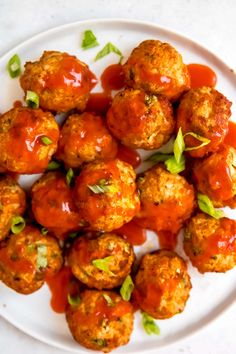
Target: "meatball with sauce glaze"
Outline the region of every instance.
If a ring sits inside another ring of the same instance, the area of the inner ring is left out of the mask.
[[[156,319],[166,319],[182,312],[188,299],[191,288],[191,283],[190,278],[187,272],[187,267],[186,263],[182,258],[172,251],[168,251],[163,249],[150,254],[146,254],[141,260],[138,272],[135,277],[135,289],[133,294],[135,300],[143,311],[147,312],[151,316]]]
[[[112,291],[85,290],[85,291],[81,293],[81,301],[79,305],[75,306],[68,306],[66,313],[66,317],[69,328],[75,340],[85,347],[94,350],[102,351],[106,353],[118,347],[128,343],[133,329],[133,319],[134,317],[132,305],[128,302],[123,300],[119,295]]]
[[[85,167],[77,178],[74,190],[74,196],[75,202],[82,217],[88,225],[90,230],[109,232],[120,227],[131,220],[136,215],[139,210],[140,204],[138,193],[136,189],[135,179],[136,175],[131,165],[130,165],[117,159],[104,162],[91,163],[86,166]]]
[[[185,230],[184,243],[184,249],[193,265],[202,273],[209,272],[225,272],[233,268],[236,264],[236,221],[226,218],[222,218],[218,220],[210,216],[203,213],[199,213],[190,219]]]
[[[22,294],[29,294],[38,290],[43,284],[46,276],[52,276],[62,267],[62,257],[60,249],[55,239],[49,236],[43,236],[38,229],[32,226],[27,226],[18,234],[11,234],[9,239],[6,244],[0,247],[0,280],[15,291]]]
[[[196,162],[193,169],[193,177],[196,184],[197,190],[203,194],[206,194],[212,201],[214,206],[217,207],[229,206],[235,209],[236,205],[236,151],[233,147],[227,146],[222,146],[217,152],[202,160]]]
[[[231,115],[231,109],[230,111],[231,104],[225,96],[213,88],[204,86],[204,87],[193,89],[187,92],[181,100],[177,112],[177,128],[178,130],[181,126],[183,134],[192,132],[210,140],[208,144],[200,148],[195,149],[188,152],[191,156],[197,158],[202,157],[212,152],[215,152],[223,141],[228,131],[228,121]],[[191,148],[199,146],[202,143],[197,139],[191,136],[186,136],[185,141],[186,147]]]
[[[26,197],[24,191],[14,179],[9,176],[0,176],[0,240],[3,240],[8,234],[10,230],[11,226],[11,221],[14,216],[18,216],[23,214],[25,210],[26,206]]]
[[[21,88],[26,92],[28,90],[36,92],[39,97],[40,105],[43,109],[61,112],[65,112],[75,108],[81,111],[84,110],[89,97],[90,92],[96,82],[95,77],[89,69],[87,65],[75,57],[66,53],[55,51],[45,51],[39,60],[34,62],[27,62],[25,65],[25,69],[20,79]]]
[[[190,88],[190,79],[187,67],[183,62],[182,57],[170,44],[162,42],[158,40],[145,40],[138,45],[132,52],[124,66],[125,77],[127,85],[135,89],[142,89],[153,94],[162,94],[171,100],[175,100],[185,91]]]
[[[94,238],[85,237],[87,236],[77,238],[70,251],[68,261],[74,275],[82,282],[91,288],[104,289],[111,289],[122,284],[127,275],[131,272],[131,267],[134,261],[134,252],[132,246],[121,237],[115,234],[106,233]],[[93,261],[98,259],[106,260],[107,269],[103,270],[97,268]]]
[[[167,231],[164,247],[171,247],[171,234],[176,235],[184,223],[190,216],[195,206],[194,195],[194,189],[182,176],[173,174],[167,171],[162,164],[158,164],[147,171],[142,176],[138,178],[138,186],[140,193],[141,205],[141,209],[136,218],[135,219],[136,222],[145,228],[148,228],[158,232],[163,231]]]
[[[92,113],[85,112],[81,115],[75,114],[71,115],[66,121],[61,131],[60,137],[58,145],[58,150],[56,155],[59,160],[63,160],[66,166],[75,168],[79,167],[84,163],[92,162],[92,161],[104,159],[110,159],[115,158],[117,151],[117,143],[106,128],[102,118]]]
[[[165,144],[169,139],[174,129],[174,123],[172,107],[167,98],[163,96],[158,96],[147,94],[141,90],[126,89],[123,91],[117,93],[107,114],[107,122],[109,128],[116,138],[118,138],[123,144],[132,148],[141,148],[149,150],[158,148]]]
[[[54,117],[51,113],[42,111],[41,109],[34,109],[23,107],[14,108],[0,116],[0,165],[10,171],[22,174],[33,174],[43,172],[47,167],[52,155],[56,152],[59,135],[59,129]]]
[[[49,172],[45,174],[33,185],[31,193],[32,199],[32,210],[36,220],[40,224],[51,231],[56,236],[59,238],[64,238],[70,232],[76,231],[80,229],[81,218],[73,200],[73,192],[67,184],[65,176],[59,172]]]

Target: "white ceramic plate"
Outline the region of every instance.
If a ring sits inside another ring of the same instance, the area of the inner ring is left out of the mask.
[[[6,70],[6,65],[10,57],[15,53],[19,54],[23,64],[27,60],[36,60],[44,50],[54,50],[65,51],[75,55],[88,64],[92,70],[99,76],[107,65],[117,62],[118,58],[115,54],[111,54],[95,63],[93,59],[98,51],[109,41],[115,44],[123,53],[126,58],[133,48],[146,39],[157,39],[171,43],[183,56],[185,63],[193,62],[207,64],[217,73],[218,79],[217,88],[221,91],[232,101],[236,101],[235,93],[236,83],[236,78],[230,69],[216,56],[198,44],[182,36],[152,24],[125,20],[92,20],[66,25],[43,33],[25,42],[12,50],[0,59],[0,76],[1,80],[0,103],[0,111],[3,112],[11,108],[13,101],[24,98],[17,79],[10,79]],[[136,315],[135,326],[129,345],[116,350],[117,353],[138,353],[154,350],[172,343],[189,335],[200,329],[221,314],[225,309],[231,305],[236,297],[236,269],[230,271],[225,274],[209,274],[201,275],[189,265],[189,270],[193,286],[190,297],[184,312],[170,319],[157,321],[161,331],[161,336],[147,336],[142,328],[139,314]],[[47,285],[34,294],[26,296],[17,294],[0,283],[0,314],[21,330],[38,339],[59,348],[75,352],[89,352],[84,348],[80,347],[72,338],[67,327],[64,315],[59,315],[53,312],[50,307],[50,296]],[[86,51],[82,50],[80,45],[83,31],[89,29],[94,31],[101,46]],[[137,253],[147,252],[158,247],[155,234],[150,233],[144,248]],[[185,258],[180,245],[177,251]],[[24,185],[30,182],[26,176],[23,181]],[[232,107],[234,117],[236,105]]]

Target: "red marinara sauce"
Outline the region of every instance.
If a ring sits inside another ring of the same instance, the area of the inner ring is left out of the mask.
[[[130,164],[133,168],[137,168],[141,163],[141,158],[138,152],[135,150],[126,146],[119,144],[118,147],[117,158],[121,160]]]
[[[192,63],[187,65],[190,76],[190,82],[191,88],[198,88],[204,86],[206,86],[215,87],[217,82],[217,77],[214,71],[209,67],[205,65]]]
[[[101,76],[101,84],[105,92],[110,92],[113,90],[119,90],[123,88],[125,84],[125,77],[123,69],[123,66],[120,64],[114,64],[109,66],[104,70],[104,71]]]
[[[122,236],[122,237],[130,243],[135,246],[138,245],[142,245],[146,240],[147,235],[146,233],[146,229],[145,229],[141,227],[133,220],[128,223],[123,225],[121,228],[114,230],[115,233]]]
[[[236,148],[236,123],[231,121],[229,121],[228,132],[225,138],[224,143],[233,147]]]
[[[106,115],[106,113],[108,110],[111,104],[112,100],[111,95],[105,92],[100,92],[98,93],[91,93],[86,107],[86,111],[93,112],[103,115]]]

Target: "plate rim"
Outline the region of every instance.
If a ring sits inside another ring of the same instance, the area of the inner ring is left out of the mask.
[[[206,47],[201,41],[193,39],[179,31],[165,26],[161,26],[152,21],[148,21],[125,18],[113,17],[111,18],[98,18],[74,21],[52,27],[35,34],[26,39],[20,43],[17,44],[2,55],[0,57],[0,62],[6,60],[19,50],[24,49],[24,47],[30,45],[32,41],[42,40],[43,38],[56,33],[64,29],[81,25],[92,24],[114,24],[114,22],[117,24],[145,26],[149,28],[158,30],[167,33],[185,41],[205,51],[215,60],[226,68],[231,72],[231,77],[236,85],[236,72],[225,60],[221,59],[220,54]],[[29,329],[25,330],[25,328],[16,320],[12,316],[8,316],[0,306],[0,316],[16,328],[23,332],[25,334],[41,342],[58,349],[70,352],[83,354],[91,351],[87,349],[84,350],[79,347],[74,349],[50,339],[45,338],[33,330]],[[232,298],[223,308],[216,311],[209,319],[205,319],[204,324],[200,327],[198,327],[191,332],[181,336],[173,341],[162,344],[160,349],[170,347],[189,338],[191,338],[210,326],[216,320],[231,309],[236,303],[236,298]],[[147,348],[139,353],[153,352],[158,350],[158,347],[154,348]],[[130,352],[128,348],[125,353],[129,354],[130,353],[134,354],[134,351]]]

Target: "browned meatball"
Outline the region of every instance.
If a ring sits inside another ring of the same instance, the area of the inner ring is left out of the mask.
[[[23,107],[14,108],[0,116],[0,165],[10,171],[25,174],[41,173],[46,169],[51,158],[57,148],[57,143],[59,136],[59,129],[54,117],[51,113],[42,111],[41,109],[34,109]]]
[[[127,344],[129,341],[131,333],[133,329],[133,310],[132,306],[129,302],[125,301],[117,294],[115,292],[109,291],[85,290],[81,295],[81,301],[79,305],[75,306],[69,306],[66,312],[66,317],[69,328],[75,340],[85,347],[91,349],[105,352],[109,352],[117,347]]]
[[[168,141],[174,129],[174,123],[172,107],[167,98],[163,96],[158,96],[147,94],[142,90],[125,89],[124,91],[117,93],[113,100],[107,115],[107,120],[108,126],[114,136],[120,140],[125,145],[134,148],[141,148],[149,150],[159,148]]]
[[[180,103],[177,113],[177,128],[178,130],[181,126],[183,134],[192,132],[210,140],[210,143],[200,148],[188,152],[193,157],[202,157],[211,152],[215,152],[223,141],[228,131],[228,121],[231,115],[231,111],[230,110],[231,104],[225,96],[211,87],[200,87],[202,88],[192,89],[187,93],[186,93]],[[186,136],[185,139],[186,147],[190,148],[199,146],[202,143],[197,139],[191,136]]]
[[[43,236],[36,227],[28,226],[18,234],[12,234],[6,244],[0,248],[0,279],[8,286],[19,293],[26,294],[32,293],[39,289],[44,284],[45,275],[49,276],[55,274],[60,268],[62,264],[62,257],[61,252],[56,240],[49,236]]]
[[[82,282],[91,288],[104,289],[111,289],[122,284],[127,275],[130,273],[134,258],[134,254],[132,246],[122,238],[114,234],[106,233],[95,238],[89,239],[89,237],[84,236],[77,239],[71,248],[68,261],[74,275]],[[103,269],[100,268],[101,264]]]
[[[140,205],[138,193],[136,189],[135,179],[136,175],[131,165],[130,165],[117,159],[104,162],[91,163],[86,166],[77,178],[74,193],[75,202],[83,219],[87,222],[90,229],[109,232],[120,227],[131,220],[137,213]]]
[[[162,42],[158,40],[145,40],[138,45],[132,52],[124,66],[125,77],[127,85],[136,89],[143,89],[154,94],[162,94],[173,100],[177,99],[185,90],[190,88],[190,79],[187,67],[183,62],[182,57],[170,44]]]
[[[69,167],[79,167],[84,163],[95,161],[93,160],[110,159],[115,158],[117,151],[117,144],[116,142],[107,129],[102,118],[92,113],[85,112],[81,115],[75,114],[71,115],[66,121],[61,131],[58,147],[57,155],[58,159],[62,160]]]
[[[210,272],[225,272],[233,268],[236,264],[236,221],[224,218],[217,220],[210,216],[202,213],[199,213],[190,219],[185,230],[184,245],[184,249],[193,264],[201,273]]]
[[[15,180],[8,176],[0,176],[0,240],[3,240],[8,234],[10,230],[12,218],[15,216],[19,216],[23,214],[25,210],[26,206],[26,198],[24,190],[21,188]]]
[[[135,278],[135,287],[134,296],[141,309],[156,319],[164,319],[169,318],[183,311],[191,289],[191,285],[190,278],[187,272],[187,266],[185,261],[175,253],[167,250],[160,250],[151,254],[147,254],[142,258],[138,272]]]
[[[96,82],[95,77],[91,72],[86,64],[82,62],[74,56],[64,53],[56,51],[45,51],[39,60],[34,62],[27,62],[25,65],[25,70],[20,79],[20,84],[24,91],[30,90],[35,92],[38,94],[40,101],[40,106],[44,109],[61,112],[65,112],[75,108],[79,110],[84,110],[89,96],[89,93]]]
[[[196,162],[193,169],[193,177],[196,184],[197,190],[202,193],[207,195],[212,201],[215,207],[220,207],[228,205],[234,208],[236,207],[236,151],[233,147],[227,146],[222,146],[218,151],[207,158],[197,161]]]

